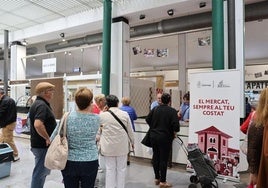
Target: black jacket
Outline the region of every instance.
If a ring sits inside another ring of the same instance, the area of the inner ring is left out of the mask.
[[[176,110],[173,108],[167,105],[161,104],[150,111],[150,112],[146,118],[146,122],[149,124],[150,128],[150,137],[154,139],[161,140],[164,142],[171,142],[174,138],[174,132],[179,132],[180,130],[180,125]]]
[[[8,96],[4,95],[0,101],[0,126],[1,128],[5,127],[10,124],[14,122],[16,122],[17,116],[17,112],[16,105],[14,100]]]

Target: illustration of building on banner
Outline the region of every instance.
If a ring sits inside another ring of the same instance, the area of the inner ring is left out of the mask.
[[[198,136],[198,145],[200,149],[203,153],[205,153],[213,160],[215,168],[218,174],[235,177],[238,178],[238,169],[237,169],[239,161],[239,151],[238,149],[234,149],[229,147],[229,139],[233,139],[231,138],[233,137],[221,131],[215,127],[213,126],[208,127],[208,128],[195,132]]]

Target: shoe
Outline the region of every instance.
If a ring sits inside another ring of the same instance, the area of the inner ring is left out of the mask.
[[[159,185],[160,184],[160,180],[159,179],[155,179],[154,183],[156,184],[154,185]]]
[[[131,165],[130,164],[130,161],[127,161],[127,166]]]
[[[105,171],[99,167],[98,169],[98,173],[103,173]]]
[[[172,184],[165,182],[160,182],[159,187],[161,188],[165,188],[172,187]]]
[[[21,158],[17,156],[13,156],[13,162],[19,161],[20,159]]]

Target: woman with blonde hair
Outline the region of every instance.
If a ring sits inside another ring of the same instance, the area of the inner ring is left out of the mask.
[[[93,105],[92,109],[92,113],[97,114],[98,114],[102,111],[103,111],[106,105],[105,95],[103,94],[97,94],[99,95],[95,95],[94,99],[95,103]]]
[[[256,185],[257,188],[261,188],[268,187],[268,179],[267,181],[268,171],[268,130],[267,126],[268,122],[268,88],[266,88],[261,92],[258,104],[255,114],[253,118],[253,122],[248,131],[248,145],[247,160],[248,160],[250,176],[249,181],[250,185]]]

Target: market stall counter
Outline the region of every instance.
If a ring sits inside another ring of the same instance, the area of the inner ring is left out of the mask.
[[[136,131],[134,132],[135,144],[135,155],[136,157],[152,159],[152,152],[151,148],[149,148],[141,144],[141,141],[145,135],[149,128],[149,126],[144,119],[139,118],[134,122]],[[187,164],[187,156],[184,151],[183,151],[181,146],[178,142],[174,141],[173,144],[172,158],[172,162],[182,164]],[[188,143],[188,123],[182,122],[180,131],[178,134],[178,135],[182,140],[185,145],[189,144]]]

